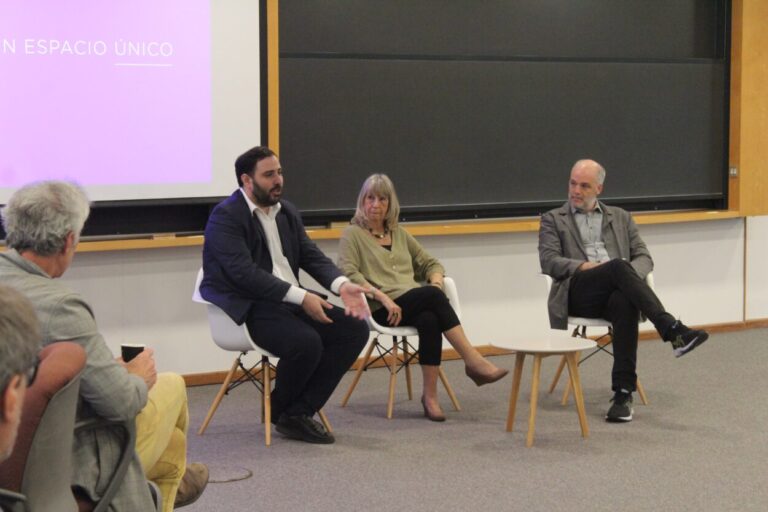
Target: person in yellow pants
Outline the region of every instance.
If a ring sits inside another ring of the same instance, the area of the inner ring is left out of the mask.
[[[77,421],[98,418],[118,422],[136,421],[137,429],[136,451],[109,506],[115,512],[145,512],[154,509],[153,497],[147,482],[147,477],[160,488],[164,512],[193,502],[201,495],[208,481],[208,469],[202,464],[186,464],[186,437],[188,422],[187,400],[184,382],[180,376],[171,374],[157,375],[152,347],[148,347],[127,362],[111,353],[97,325],[94,310],[88,302],[59,279],[71,265],[82,229],[90,211],[88,199],[78,186],[69,182],[50,181],[36,183],[17,189],[1,212],[8,250],[0,253],[0,282],[25,294],[32,304],[41,326],[42,346],[65,340],[77,343],[85,349],[87,360],[80,381]],[[80,496],[94,502],[99,501],[106,491],[112,472],[120,462],[122,439],[119,430],[108,426],[77,433],[73,444],[71,482]]]
[[[185,383],[180,375],[172,373],[162,373],[157,375],[157,382],[149,391],[147,403],[136,418],[136,429],[137,433],[136,450],[147,478],[157,484],[163,499],[163,512],[171,512],[174,508],[189,504],[198,497],[208,478],[208,470],[204,465],[197,463],[186,464],[186,439],[189,421]]]

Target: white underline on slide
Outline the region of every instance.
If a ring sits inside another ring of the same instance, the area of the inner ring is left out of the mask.
[[[140,67],[170,67],[174,66],[171,64],[149,63],[114,63],[114,66],[119,66]]]

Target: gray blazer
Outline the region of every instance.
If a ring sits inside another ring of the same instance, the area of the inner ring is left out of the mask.
[[[555,329],[567,329],[568,305],[570,278],[588,258],[568,201],[563,206],[545,213],[541,219],[538,250],[542,272],[551,276],[554,281],[548,297],[548,308],[551,327]],[[640,236],[637,227],[629,213],[621,208],[608,206],[600,201],[600,206],[603,212],[602,231],[602,238],[609,256],[613,259],[623,259],[629,261],[638,274],[643,278],[653,269],[653,261],[647,248]]]
[[[58,280],[54,280],[35,264],[23,258],[14,249],[0,254],[0,282],[17,289],[26,295],[35,306],[43,334],[43,346],[58,341],[74,341],[86,350],[87,359],[80,386],[77,420],[97,417],[118,421],[135,418],[147,402],[147,386],[140,377],[128,373],[115,359],[98,330],[91,308],[83,299]],[[119,460],[119,434],[110,428],[80,433],[76,438],[73,448],[73,467],[72,484],[81,487],[93,500],[102,494]],[[155,509],[139,459],[136,455],[129,467],[125,478],[110,506],[109,511],[149,511]]]

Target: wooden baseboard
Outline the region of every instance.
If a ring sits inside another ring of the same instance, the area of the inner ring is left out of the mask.
[[[768,327],[768,319],[756,319],[747,321],[704,325],[695,327],[704,328],[711,333],[735,332],[748,329]],[[206,385],[221,384],[226,376],[227,371],[218,371],[184,375],[185,382],[188,387]],[[485,356],[509,355],[515,352],[488,345],[477,346],[478,351]],[[639,340],[644,341],[660,339],[658,333],[654,330],[648,330],[639,332]],[[455,349],[444,349],[441,357],[444,361],[461,359]],[[362,363],[362,359],[358,359],[349,370],[356,370]],[[379,361],[371,367],[384,367],[384,361]],[[236,377],[240,376],[243,372],[237,372]]]
[[[209,372],[184,375],[184,377],[187,387],[207,385],[220,384],[223,382],[228,372],[226,371],[219,371],[215,372]],[[514,352],[489,345],[477,347],[478,351],[485,356],[506,355]],[[445,349],[442,354],[442,360],[455,360],[460,358],[457,352],[453,349]],[[356,370],[362,362],[362,357],[351,366],[350,370]],[[379,361],[370,367],[384,367],[384,361]],[[239,370],[234,377],[237,378],[243,374]]]

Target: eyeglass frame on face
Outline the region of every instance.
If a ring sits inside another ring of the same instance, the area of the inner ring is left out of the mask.
[[[31,387],[35,381],[38,373],[40,363],[40,359],[37,355],[35,358],[34,364],[32,365],[26,370],[22,373],[26,378],[27,387]]]

